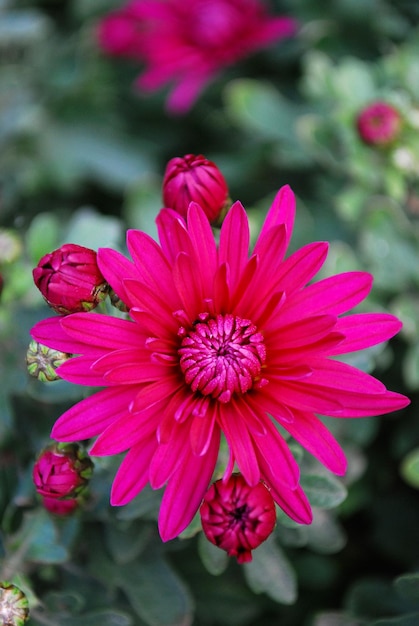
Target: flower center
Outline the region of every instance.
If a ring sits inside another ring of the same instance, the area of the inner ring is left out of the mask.
[[[233,315],[218,315],[214,318],[210,318],[208,313],[199,315],[199,320],[194,326],[193,330],[186,334],[184,329],[180,329],[179,333],[183,338],[179,351],[180,359],[180,366],[185,378],[185,382],[191,387],[192,391],[197,391],[206,396],[210,396],[224,403],[228,402],[234,393],[243,394],[261,381],[260,374],[266,358],[266,349],[262,335],[250,321]]]

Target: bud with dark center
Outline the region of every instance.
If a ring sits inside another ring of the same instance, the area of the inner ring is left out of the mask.
[[[70,444],[58,443],[50,446],[43,450],[36,462],[33,469],[33,479],[37,492],[41,495],[49,498],[60,499],[73,499],[86,487],[92,474],[93,464],[86,452],[82,450],[80,446],[76,444]]]
[[[273,531],[276,521],[275,503],[269,491],[261,481],[255,486],[249,486],[241,474],[233,474],[227,481],[219,480],[213,483],[205,496],[200,509],[201,520],[204,533],[208,540],[223,550],[227,551],[228,555],[236,557],[239,563],[244,563],[252,560],[251,551],[259,546]]]
[[[222,173],[216,165],[202,155],[187,154],[183,157],[175,157],[168,162],[163,179],[163,202],[165,207],[170,208],[178,212],[182,217],[186,217],[189,205],[192,201],[198,203],[204,211],[212,224],[219,220],[228,207],[229,194],[227,184]]]
[[[58,249],[42,257],[33,272],[34,282],[51,308],[56,312],[63,315],[78,312],[85,312],[93,309],[106,297],[109,287],[99,269],[97,262],[97,255],[95,251],[75,244],[65,244]]]

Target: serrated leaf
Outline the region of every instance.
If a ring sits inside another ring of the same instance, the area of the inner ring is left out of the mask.
[[[296,576],[294,570],[282,551],[271,536],[255,550],[252,553],[253,559],[251,562],[244,565],[244,570],[245,576],[250,588],[256,593],[265,593],[274,600],[280,603],[289,605],[294,603],[297,598],[297,587]]]
[[[337,506],[343,502],[347,495],[347,491],[344,485],[337,479],[333,476],[329,475],[317,475],[313,474],[309,475],[302,475],[301,481],[301,485],[307,496],[312,506],[329,509]]]

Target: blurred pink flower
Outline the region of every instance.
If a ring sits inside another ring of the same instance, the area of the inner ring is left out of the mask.
[[[350,418],[384,414],[407,406],[407,397],[387,390],[379,380],[334,358],[338,355],[367,348],[390,338],[402,327],[398,319],[386,313],[363,313],[341,316],[366,298],[372,286],[372,275],[361,272],[344,273],[309,284],[326,259],[328,245],[324,242],[310,243],[284,259],[293,228],[296,201],[290,187],[283,187],[275,197],[249,259],[249,226],[245,210],[239,202],[233,204],[222,225],[217,246],[206,213],[196,203],[191,203],[186,221],[171,209],[162,209],[157,219],[160,245],[142,231],[129,230],[127,243],[132,262],[113,249],[99,249],[98,262],[104,276],[128,307],[130,320],[90,312],[46,319],[35,325],[31,334],[39,343],[76,355],[58,368],[60,377],[76,384],[105,387],[65,412],[55,424],[51,436],[62,441],[84,440],[99,435],[90,452],[94,455],[113,455],[128,451],[115,478],[110,499],[113,505],[127,504],[149,482],[154,490],[166,485],[159,514],[159,530],[164,541],[179,535],[192,520],[210,483],[218,457],[221,432],[225,437],[231,455],[223,476],[227,481],[236,465],[250,487],[264,481],[278,505],[298,523],[311,523],[311,507],[299,483],[299,468],[278,426],[282,427],[331,471],[342,476],[347,468],[343,451],[316,414]]]
[[[45,509],[51,513],[55,515],[65,517],[70,515],[78,508],[79,504],[77,499],[73,499],[61,500],[56,498],[43,496],[42,503]]]
[[[56,250],[43,256],[39,261],[37,266],[33,271],[33,279],[45,300],[54,311],[63,315],[77,312],[93,310],[106,296],[108,287],[99,269],[97,262],[97,253],[89,248],[68,242]]]
[[[295,20],[287,17],[277,17],[269,15],[262,0],[132,0],[123,7],[104,17],[98,26],[98,42],[102,49],[110,55],[125,57],[145,64],[145,71],[137,80],[138,89],[151,93],[169,82],[174,85],[167,103],[168,110],[173,113],[185,113],[190,109],[207,83],[213,79],[222,69],[237,62],[258,50],[266,47],[283,38],[294,35],[297,27]]]
[[[189,205],[191,201],[197,202],[203,210],[211,223],[215,222],[227,208],[228,194],[228,187],[223,175],[217,166],[202,155],[187,154],[183,157],[174,157],[167,163],[163,181],[163,202],[165,207],[173,209],[186,218]]]
[[[204,533],[208,540],[220,548],[227,551],[228,555],[236,557],[239,563],[252,561],[251,551],[259,546],[273,531],[276,521],[275,503],[268,489],[260,482],[253,486],[249,486],[241,475],[234,474],[227,480],[218,480],[213,483],[208,491],[200,508],[201,521]]]
[[[399,111],[391,105],[385,102],[376,102],[364,108],[357,117],[357,127],[360,137],[365,143],[375,145],[386,145],[394,141],[400,132],[402,120]]]

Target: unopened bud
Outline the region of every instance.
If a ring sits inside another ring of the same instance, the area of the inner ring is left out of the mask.
[[[275,503],[268,489],[261,482],[252,487],[248,485],[241,474],[233,474],[227,481],[219,480],[213,483],[204,498],[200,511],[202,526],[205,535],[209,541],[227,552],[229,556],[234,556],[240,564],[252,560],[251,551],[259,546],[273,531],[276,521]]]
[[[29,617],[29,603],[24,593],[15,585],[7,581],[0,582],[0,624],[3,626],[23,626]]]
[[[44,496],[42,499],[42,504],[46,510],[54,515],[62,517],[66,517],[74,513],[74,512],[78,507],[78,500],[74,498],[64,500],[51,497]]]
[[[92,310],[106,297],[109,287],[99,269],[97,262],[97,255],[95,251],[75,244],[65,244],[58,249],[42,257],[33,272],[34,281],[46,301],[55,312],[64,315],[77,312],[86,312]]]
[[[227,184],[222,173],[216,165],[202,155],[187,154],[183,157],[175,157],[168,162],[163,179],[163,202],[165,207],[177,211],[182,217],[186,217],[190,202],[195,202],[199,204],[206,214],[211,223],[216,222],[227,208],[229,194]]]
[[[123,312],[128,312],[128,308],[126,304],[122,301],[113,289],[111,288],[109,291],[109,296],[111,304],[120,311]]]
[[[376,102],[364,108],[357,117],[357,129],[362,140],[366,143],[372,145],[387,145],[394,141],[399,134],[402,123],[401,117],[399,111],[391,105],[385,102]]]
[[[69,359],[73,355],[58,351],[32,340],[29,345],[26,357],[27,368],[30,375],[36,378],[42,382],[49,382],[61,379],[56,372],[56,370],[59,366]]]
[[[36,462],[33,469],[33,479],[37,492],[41,495],[49,498],[60,499],[74,499],[86,487],[91,477],[93,469],[93,464],[90,458],[84,450],[77,444],[58,443],[50,446],[43,450]]]

